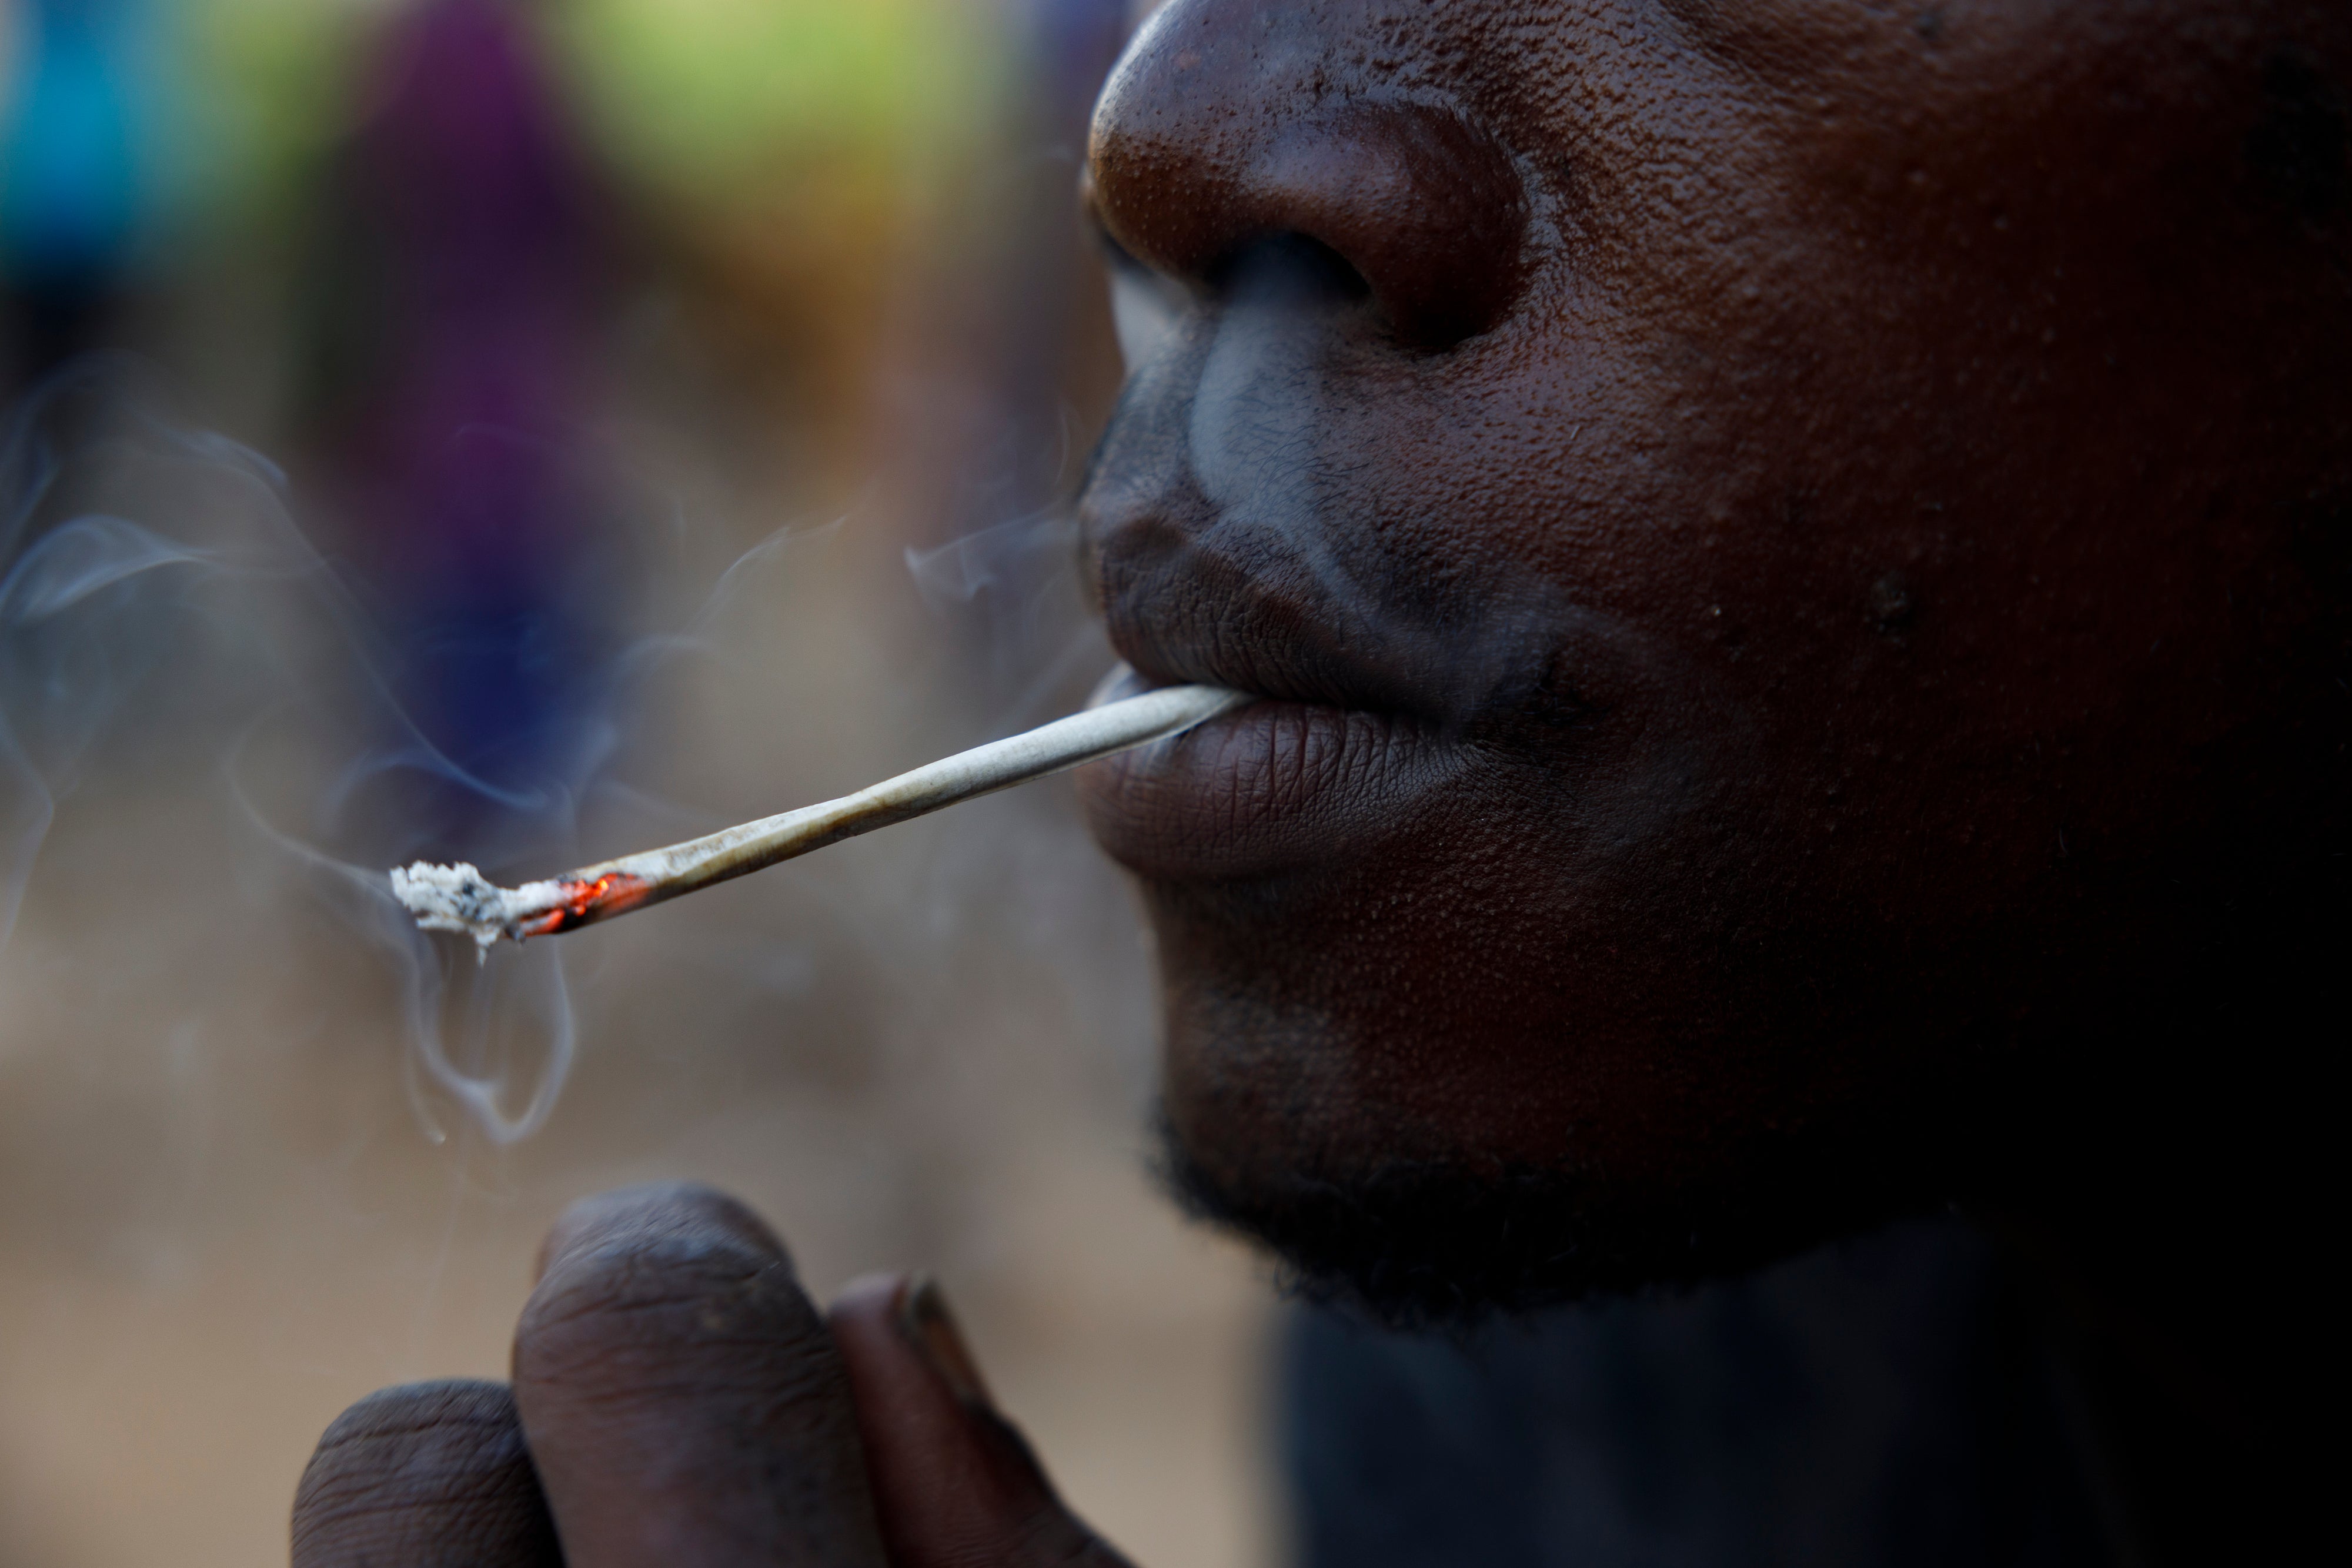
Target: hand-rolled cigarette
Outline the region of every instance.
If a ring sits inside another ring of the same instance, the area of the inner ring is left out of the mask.
[[[1099,706],[1020,735],[951,756],[837,800],[745,823],[690,841],[615,859],[510,889],[491,884],[471,863],[446,865],[420,862],[390,873],[393,894],[416,918],[419,928],[469,934],[485,952],[502,936],[514,940],[564,932],[745,874],[838,841],[1181,732],[1254,699],[1245,694],[1200,685],[1163,688]]]

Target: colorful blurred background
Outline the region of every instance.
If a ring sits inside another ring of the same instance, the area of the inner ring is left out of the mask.
[[[1276,1558],[1258,1393],[1268,1297],[1246,1255],[1176,1220],[1146,1175],[1150,959],[1125,889],[1077,829],[1066,780],[992,798],[638,918],[497,956],[488,967],[400,931],[370,873],[420,853],[528,874],[821,798],[1073,707],[1110,660],[1078,597],[1063,504],[1117,385],[1117,349],[1073,196],[1087,107],[1134,17],[1122,0],[11,0],[0,16],[0,1565],[243,1564],[283,1559],[285,1509],[314,1435],[348,1401],[385,1382],[500,1371],[538,1234],[569,1198],[625,1181],[688,1175],[734,1188],[778,1223],[820,1295],[868,1268],[927,1266],[943,1281],[1000,1390],[1082,1512],[1156,1568]]]

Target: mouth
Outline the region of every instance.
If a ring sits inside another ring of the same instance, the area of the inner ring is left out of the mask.
[[[1472,775],[1537,757],[1556,760],[1561,732],[1580,723],[1580,705],[1554,657],[1558,616],[1528,578],[1399,565],[1363,548],[1371,528],[1343,535],[1319,526],[1282,527],[1210,503],[1189,482],[1129,484],[1118,471],[1101,469],[1079,508],[1102,612],[1131,689],[1192,682],[1251,693],[1261,700],[1174,737],[1087,767],[1078,777],[1091,830],[1112,857],[1149,878],[1177,882],[1234,880],[1360,862],[1381,842],[1408,832],[1436,798],[1475,786]]]
[[[1467,764],[1467,751],[1439,725],[1411,716],[1263,695],[1260,700],[1172,737],[1088,765],[1078,777],[1090,827],[1108,852],[1139,874],[1167,881],[1219,881],[1268,875],[1347,859],[1403,823],[1418,801],[1440,789]],[[1122,666],[1103,689],[1121,696],[1163,684]]]

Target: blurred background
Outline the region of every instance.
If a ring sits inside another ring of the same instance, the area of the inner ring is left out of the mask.
[[[866,1269],[925,1266],[942,1279],[1000,1392],[1083,1513],[1155,1568],[1274,1561],[1258,1398],[1268,1298],[1246,1255],[1176,1220],[1146,1176],[1150,957],[1124,887],[1079,831],[1065,780],[992,798],[625,922],[474,961],[400,929],[379,870],[422,854],[527,876],[826,797],[1074,707],[1110,659],[1078,600],[1065,502],[1118,382],[1110,320],[1072,201],[1087,108],[1134,18],[1118,0],[10,0],[0,10],[0,1564],[250,1563],[283,1559],[286,1507],[315,1434],[350,1400],[389,1381],[501,1371],[538,1234],[571,1197],[623,1182],[688,1175],[736,1190],[778,1224],[820,1296]]]

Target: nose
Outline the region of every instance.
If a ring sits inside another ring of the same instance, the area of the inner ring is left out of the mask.
[[[1331,6],[1275,7],[1261,0],[1179,0],[1162,8],[1130,47],[1098,102],[1089,141],[1090,204],[1110,237],[1142,263],[1213,292],[1228,265],[1260,241],[1301,236],[1328,249],[1352,267],[1394,334],[1416,347],[1443,350],[1500,320],[1520,285],[1528,202],[1506,149],[1457,105],[1416,90],[1409,99],[1375,75],[1363,43],[1335,35]]]

